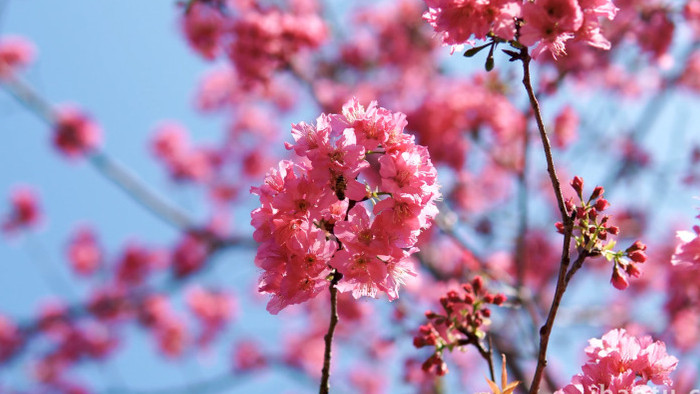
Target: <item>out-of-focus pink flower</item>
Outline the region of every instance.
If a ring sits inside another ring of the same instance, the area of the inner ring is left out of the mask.
[[[688,24],[691,28],[695,37],[696,38],[700,37],[700,1],[696,0],[687,0],[683,8],[683,15]]]
[[[261,350],[261,344],[258,343],[252,340],[243,340],[238,342],[235,346],[233,354],[233,365],[234,371],[240,372],[257,370],[263,368],[268,364],[265,357]]]
[[[74,271],[81,275],[89,275],[95,272],[99,266],[102,259],[102,252],[96,238],[96,235],[93,229],[89,227],[80,227],[74,234],[69,242],[67,249],[67,256]]]
[[[152,270],[154,258],[150,250],[138,244],[133,243],[126,246],[116,266],[116,278],[119,283],[124,285],[133,286],[139,285],[145,282]]]
[[[182,355],[188,343],[189,338],[186,326],[182,320],[174,316],[170,316],[169,318],[159,321],[159,324],[155,326],[153,331],[159,348],[164,355],[171,358],[176,358]]]
[[[323,359],[325,344],[322,333],[307,333],[306,335],[300,334],[287,337],[284,344],[284,361],[289,365],[296,368],[300,368],[310,376],[316,378],[320,377],[323,364]]]
[[[5,361],[12,357],[22,344],[22,336],[20,331],[16,324],[8,318],[0,314],[0,365]]]
[[[174,248],[172,255],[172,269],[175,276],[181,278],[189,275],[197,271],[203,267],[210,252],[211,245],[198,234],[191,232],[185,234]]]
[[[213,60],[220,54],[222,37],[224,35],[226,27],[226,20],[217,7],[209,5],[201,1],[193,1],[189,7],[183,18],[182,24],[185,35],[191,47],[207,60]]]
[[[700,93],[700,51],[696,51],[691,54],[686,63],[682,74],[679,80],[679,83],[686,88],[696,93]],[[700,1],[696,1],[699,5],[700,8]]]
[[[170,173],[171,177],[176,181],[204,182],[209,181],[212,177],[216,167],[220,160],[216,151],[211,150],[204,148],[195,148],[191,147],[188,138],[187,130],[181,125],[175,122],[169,121],[162,123],[156,127],[155,134],[151,144],[152,150],[156,157],[162,161]]]
[[[41,220],[41,215],[36,192],[29,187],[21,186],[12,191],[10,198],[10,208],[2,221],[2,231],[8,234],[13,234],[19,231],[29,229],[36,226]]]
[[[201,346],[205,346],[213,340],[214,338],[234,316],[236,308],[235,299],[230,295],[222,292],[209,290],[199,287],[193,287],[187,292],[186,299],[189,308],[201,323],[201,332],[197,341]]]
[[[377,394],[384,393],[387,382],[386,374],[377,373],[377,370],[372,370],[367,367],[355,367],[350,371],[349,380],[356,392],[366,394]]]
[[[232,28],[235,38],[229,48],[228,52],[231,59],[234,63],[244,84],[253,86],[261,82],[267,82],[276,70],[288,64],[293,55],[305,49],[316,48],[325,40],[328,34],[327,29],[322,19],[315,13],[309,13],[297,14],[284,12],[278,9],[269,9],[265,11],[255,10],[249,10],[232,22]]]
[[[577,131],[579,124],[579,118],[573,107],[566,105],[556,117],[554,126],[553,141],[554,145],[560,148],[565,148],[577,138]]]
[[[102,132],[98,124],[93,121],[90,117],[81,110],[73,106],[64,106],[56,109],[56,122],[54,127],[53,142],[57,149],[66,156],[72,158],[84,156],[94,150],[99,145]]]
[[[697,266],[700,264],[700,226],[694,226],[694,232],[686,231],[677,231],[677,237],[679,241],[671,260],[672,264],[676,265]]]
[[[17,71],[29,65],[35,58],[36,49],[33,43],[23,37],[17,36],[4,36],[0,38],[0,79],[11,77]]]

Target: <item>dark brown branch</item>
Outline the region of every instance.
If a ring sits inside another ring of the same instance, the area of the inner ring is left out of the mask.
[[[539,105],[532,86],[529,66],[531,59],[526,48],[522,48],[520,53],[523,66],[523,84],[527,92],[534,116],[537,124],[547,163],[547,170],[556,198],[561,218],[565,228],[560,265],[554,297],[545,323],[540,330],[540,343],[536,370],[529,390],[530,394],[534,394],[538,392],[546,364],[546,357],[549,340],[553,326],[563,295],[572,276],[580,268],[586,256],[585,252],[580,254],[571,271],[569,271],[570,259],[570,251],[573,227],[573,221],[570,217],[565,206],[560,184],[554,164],[551,146],[546,130]]]
[[[330,292],[331,314],[328,331],[324,337],[325,342],[324,361],[322,371],[322,375],[319,392],[321,394],[328,394],[330,390],[330,375],[331,353],[334,331],[339,319],[337,311],[337,290],[336,285],[342,277],[342,275],[336,271],[333,274],[329,287]]]
[[[565,206],[562,192],[560,182],[558,178],[554,164],[551,146],[546,130],[538,101],[536,97],[532,86],[529,65],[531,60],[527,48],[523,48],[521,52],[524,74],[523,79],[523,83],[527,92],[529,99],[537,124],[540,136],[543,146],[547,163],[547,170],[557,201],[558,206],[562,220],[565,225],[569,222],[568,214]]]

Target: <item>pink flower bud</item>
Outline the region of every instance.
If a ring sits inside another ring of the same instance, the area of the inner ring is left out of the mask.
[[[603,211],[610,206],[609,202],[603,198],[601,198],[597,200],[595,204],[595,208],[596,210],[601,212]]]
[[[645,251],[647,247],[645,244],[638,240],[632,245],[628,248],[626,250],[627,253],[630,253],[638,250]]]
[[[575,206],[575,205],[572,198],[569,198],[565,200],[565,206],[567,210],[567,212],[570,212],[574,210]]]
[[[472,305],[474,302],[474,296],[471,294],[465,294],[464,298],[464,302],[469,305]]]
[[[563,234],[564,234],[565,228],[562,222],[556,222],[555,225],[556,228],[558,233]]]
[[[586,214],[586,208],[582,207],[577,207],[576,210],[576,217],[580,219],[581,219],[585,218]]]
[[[604,191],[604,188],[600,186],[596,186],[594,190],[591,195],[590,200],[594,200],[603,195]]]
[[[502,305],[506,300],[506,296],[503,294],[497,294],[494,298],[492,303],[498,306]]]
[[[611,282],[616,289],[621,290],[625,290],[629,286],[629,282],[625,275],[621,271],[617,265],[616,265],[613,271],[612,277],[611,278]]]
[[[483,279],[479,276],[477,276],[473,279],[472,284],[473,288],[475,293],[478,293],[482,290],[483,286]]]
[[[580,197],[582,195],[583,185],[583,180],[580,176],[575,176],[571,182],[570,184],[575,191]]]
[[[629,276],[634,277],[639,277],[641,275],[641,271],[639,269],[636,264],[632,263],[629,263],[625,269],[625,270]]]
[[[635,262],[640,263],[644,263],[647,259],[646,253],[640,250],[636,250],[627,254],[628,257]]]

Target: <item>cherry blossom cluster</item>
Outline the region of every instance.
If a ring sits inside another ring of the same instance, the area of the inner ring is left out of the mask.
[[[297,155],[292,161],[284,161],[268,173],[262,186],[252,188],[251,192],[260,196],[261,206],[252,212],[252,224],[255,228],[254,239],[260,243],[255,261],[264,271],[260,279],[259,292],[273,294],[267,310],[275,314],[288,305],[301,303],[314,297],[328,286],[328,277],[334,270],[343,276],[336,286],[342,292],[351,292],[356,299],[362,296],[376,297],[381,290],[392,300],[398,297],[398,288],[406,278],[415,274],[408,257],[417,250],[414,246],[422,229],[429,227],[437,212],[435,201],[440,195],[435,169],[431,162],[427,149],[414,143],[414,137],[403,132],[406,125],[405,115],[381,108],[373,101],[366,109],[354,98],[343,105],[342,114],[322,114],[313,126],[302,122],[292,126],[292,133],[295,143],[285,145]],[[373,205],[371,209],[362,204],[370,200]]]
[[[456,346],[475,345],[482,355],[485,351],[480,342],[486,335],[485,328],[490,322],[491,311],[488,306],[492,305],[501,306],[506,300],[506,295],[491,293],[487,290],[481,277],[477,276],[469,283],[462,285],[461,292],[452,290],[439,299],[444,313],[428,311],[424,314],[429,322],[419,328],[419,333],[414,338],[413,343],[416,348],[434,346],[434,352],[422,365],[422,369],[426,372],[432,371],[438,375],[443,375],[448,372],[446,364],[443,359],[442,354],[445,349],[452,351]]]
[[[619,228],[610,223],[610,216],[601,214],[611,205],[603,196],[604,192],[603,187],[597,186],[587,200],[583,198],[583,179],[576,175],[570,183],[579,200],[578,206],[571,197],[565,201],[567,211],[573,215],[574,223],[572,236],[578,248],[585,251],[592,256],[602,255],[609,261],[613,262],[613,270],[611,281],[614,287],[620,290],[626,289],[629,285],[628,277],[638,277],[642,274],[638,265],[647,261],[646,246],[641,241],[637,241],[623,251],[613,251],[616,241],[608,239],[610,235],[614,236],[619,234]],[[559,222],[555,224],[560,233],[564,233],[565,229],[563,223]]]
[[[556,57],[566,53],[567,41],[582,42],[597,48],[610,49],[610,43],[600,32],[599,18],[604,17],[611,20],[615,17],[617,9],[610,0],[591,1],[583,0],[537,0],[533,1],[503,0],[486,2],[473,0],[425,0],[429,10],[424,14],[424,18],[442,38],[443,42],[447,45],[473,44],[472,37],[478,40],[492,38],[502,41],[508,41],[529,47],[535,46],[532,54],[534,58],[546,51]]]
[[[570,384],[556,392],[561,394],[598,393],[608,392],[619,393],[623,392],[634,393],[652,393],[651,387],[645,385],[650,382],[659,385],[664,384],[669,385],[673,383],[669,375],[677,367],[678,359],[667,354],[665,344],[660,341],[655,341],[649,336],[638,337],[628,334],[625,329],[613,329],[600,338],[589,339],[589,345],[585,350],[588,360],[582,367],[582,373],[575,375]]]
[[[293,2],[289,11],[272,6],[268,7],[243,1],[233,2],[194,0],[186,7],[183,19],[183,29],[190,45],[207,60],[213,60],[222,53],[226,52],[242,77],[249,83],[267,82],[272,73],[289,65],[294,55],[306,49],[313,49],[321,45],[328,35],[327,28],[311,2]]]

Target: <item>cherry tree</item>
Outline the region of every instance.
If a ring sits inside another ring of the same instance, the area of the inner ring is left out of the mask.
[[[363,392],[621,393],[688,392],[698,386],[697,361],[700,338],[700,228],[693,216],[700,183],[700,141],[693,129],[700,82],[700,1],[642,0],[389,0],[378,2],[191,0],[168,2],[158,17],[192,71],[174,81],[192,93],[175,99],[192,106],[193,116],[163,116],[156,102],[143,104],[148,123],[128,141],[148,152],[150,162],[136,160],[133,152],[118,156],[110,145],[118,120],[97,116],[103,106],[119,106],[137,96],[111,97],[109,80],[100,104],[55,98],[43,88],[39,72],[62,54],[35,43],[32,35],[0,31],[0,81],[3,108],[38,120],[27,130],[5,130],[8,156],[31,135],[39,136],[58,164],[75,174],[68,183],[52,188],[51,167],[31,183],[8,170],[2,181],[0,256],[8,289],[25,280],[12,265],[23,248],[50,292],[19,300],[11,291],[2,291],[0,317],[0,392],[227,392],[276,391]],[[86,166],[114,185],[109,192],[126,198],[108,216],[76,218],[64,212],[83,212],[73,201],[59,201],[55,189],[91,195],[83,180]],[[162,222],[145,230],[129,212]],[[92,77],[76,72],[61,77],[77,84]],[[16,6],[16,0],[2,8],[10,26]],[[147,33],[117,40],[147,42]],[[62,28],[79,29],[77,16]],[[85,63],[92,58],[89,46],[82,50]],[[166,87],[154,94],[174,99]],[[91,11],[96,5],[69,5]]]

